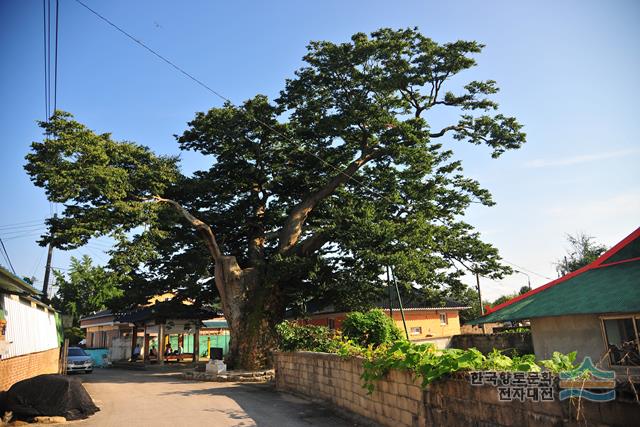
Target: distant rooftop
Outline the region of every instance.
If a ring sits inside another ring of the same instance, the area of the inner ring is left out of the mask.
[[[531,318],[577,314],[622,313],[636,312],[640,311],[640,227],[592,263],[584,267],[494,307],[484,316],[469,322],[473,324],[531,319]]]

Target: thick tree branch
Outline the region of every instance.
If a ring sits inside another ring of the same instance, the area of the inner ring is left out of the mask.
[[[306,257],[311,255],[322,247],[326,243],[330,240],[330,234],[325,231],[320,231],[298,243],[295,249],[295,254],[302,257]]]
[[[218,260],[223,256],[218,245],[214,234],[210,226],[194,216],[181,205],[177,202],[173,200],[164,198],[155,195],[153,198],[156,202],[168,203],[179,213],[190,222],[190,223],[200,234],[207,245],[209,251],[214,260]]]
[[[264,219],[266,211],[266,197],[261,199],[260,194],[262,190],[261,185],[255,184],[252,190],[252,195],[255,205],[254,216],[249,235],[248,251],[249,261],[252,266],[256,266],[263,261],[264,257],[265,232],[264,227]]]
[[[278,253],[285,254],[291,251],[297,243],[302,232],[302,227],[309,214],[317,205],[321,201],[330,195],[341,185],[347,182],[364,164],[373,159],[382,155],[383,151],[377,150],[365,153],[360,157],[352,162],[347,168],[340,172],[329,181],[324,187],[312,194],[293,208],[280,232],[278,248]]]
[[[438,132],[429,134],[430,138],[436,138],[441,137],[447,133],[447,132],[455,130],[462,130],[462,127],[458,125],[453,125],[444,128]]]

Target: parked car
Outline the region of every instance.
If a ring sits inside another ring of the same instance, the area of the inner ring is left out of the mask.
[[[68,347],[67,368],[67,372],[80,372],[91,373],[93,370],[93,362],[91,356],[86,353],[83,348],[77,347]]]

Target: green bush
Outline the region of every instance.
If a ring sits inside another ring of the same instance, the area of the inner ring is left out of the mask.
[[[275,326],[278,337],[278,348],[284,351],[303,351],[334,352],[337,350],[334,338],[334,332],[323,326],[307,325],[301,325],[296,322],[285,321]]]
[[[348,314],[342,324],[342,332],[344,336],[365,347],[370,345],[377,346],[402,339],[402,333],[391,318],[384,314],[383,310],[375,309],[365,313],[359,312],[355,312]]]

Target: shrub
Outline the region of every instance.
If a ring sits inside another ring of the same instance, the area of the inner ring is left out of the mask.
[[[365,313],[359,312],[355,312],[348,314],[342,324],[342,331],[344,336],[365,347],[370,345],[377,346],[402,339],[402,334],[392,319],[386,315],[382,310],[374,309]]]
[[[284,351],[305,351],[332,352],[336,350],[336,342],[334,339],[334,333],[326,327],[311,325],[301,325],[296,322],[285,321],[275,326],[278,337],[278,347]]]

